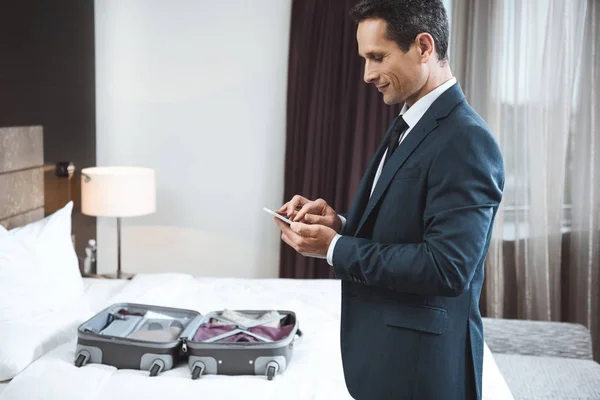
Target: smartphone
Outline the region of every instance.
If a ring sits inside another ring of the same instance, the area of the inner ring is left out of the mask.
[[[291,221],[287,218],[279,214],[268,208],[264,207],[263,206],[263,210],[268,213],[285,222],[291,225],[292,221]]]

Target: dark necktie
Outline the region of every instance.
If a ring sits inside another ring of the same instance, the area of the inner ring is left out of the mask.
[[[399,144],[400,136],[408,129],[408,124],[404,120],[402,116],[399,116],[396,121],[389,138],[387,147],[387,151],[385,159],[384,164],[385,165]]]

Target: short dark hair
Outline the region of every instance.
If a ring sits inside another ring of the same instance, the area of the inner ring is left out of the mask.
[[[361,0],[351,9],[350,14],[357,23],[370,18],[380,18],[388,22],[388,38],[396,42],[403,51],[407,52],[417,35],[424,32],[428,33],[433,37],[439,61],[447,60],[447,54],[449,38],[449,25],[446,10],[442,0]]]

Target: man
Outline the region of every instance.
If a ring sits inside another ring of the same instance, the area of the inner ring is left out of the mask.
[[[355,399],[388,399],[449,400],[480,399],[482,390],[483,330],[478,305],[484,274],[484,261],[490,241],[494,219],[501,200],[504,183],[503,160],[497,144],[485,123],[468,104],[459,85],[453,77],[447,62],[448,24],[442,0],[362,0],[351,12],[358,23],[357,36],[359,55],[365,59],[364,80],[377,86],[386,104],[405,103],[401,113],[391,124],[363,177],[349,213],[344,216],[339,215],[322,199],[311,201],[298,195],[278,210],[296,221],[291,226],[275,219],[282,232],[282,239],[300,253],[326,257],[337,278],[342,280],[341,349],[347,389]]]

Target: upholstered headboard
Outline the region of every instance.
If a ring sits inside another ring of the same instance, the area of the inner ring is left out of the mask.
[[[44,211],[43,130],[41,126],[30,126],[26,127],[18,127],[0,128],[0,224],[9,229],[26,224],[44,218]]]

